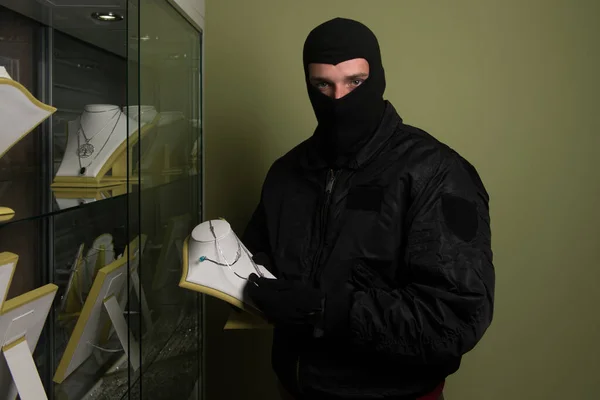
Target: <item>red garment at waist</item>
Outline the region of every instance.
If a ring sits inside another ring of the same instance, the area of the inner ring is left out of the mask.
[[[445,382],[444,380],[441,384],[436,387],[433,391],[426,395],[418,398],[417,400],[438,400],[442,393],[444,388]]]

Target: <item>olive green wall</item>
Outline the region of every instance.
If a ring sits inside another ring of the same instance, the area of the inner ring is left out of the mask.
[[[315,123],[304,85],[301,58],[302,45],[308,31],[321,22],[337,15],[360,19],[375,31],[381,44],[388,84],[386,93],[406,122],[423,128],[456,149],[477,166],[490,193],[497,284],[495,320],[480,346],[465,357],[462,369],[448,381],[448,400],[567,399],[600,399],[600,334],[598,246],[600,223],[598,164],[593,159],[600,148],[600,45],[600,1],[558,1],[538,0],[425,2],[421,1],[280,1],[208,0],[206,47],[206,193],[208,217],[225,216],[240,233],[257,201],[261,184],[268,167],[279,156],[312,133]],[[270,365],[270,338],[267,332],[221,332],[227,308],[214,301],[209,302],[207,380],[209,399],[272,399],[275,393]]]

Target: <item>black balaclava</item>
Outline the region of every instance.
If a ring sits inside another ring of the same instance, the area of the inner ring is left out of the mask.
[[[368,140],[377,128],[385,110],[385,103],[383,96],[386,86],[379,45],[376,37],[372,31],[360,22],[343,18],[335,18],[318,26],[310,32],[304,44],[303,57],[305,76],[309,96],[318,124],[315,135],[320,141],[326,157],[330,163],[337,164],[355,154]],[[362,84],[340,99],[335,99],[328,97],[310,83],[308,68],[309,63],[337,64],[356,58],[365,58],[369,64],[369,77]]]

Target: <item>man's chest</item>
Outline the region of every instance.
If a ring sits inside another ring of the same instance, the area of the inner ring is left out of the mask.
[[[296,175],[275,191],[268,202],[278,207],[270,207],[269,221],[271,245],[275,255],[283,265],[291,265],[305,279],[314,279],[313,275],[326,263],[339,263],[353,259],[368,259],[380,262],[393,262],[401,251],[406,230],[406,217],[410,204],[410,175],[396,165],[390,165],[357,171],[351,170],[324,170]]]

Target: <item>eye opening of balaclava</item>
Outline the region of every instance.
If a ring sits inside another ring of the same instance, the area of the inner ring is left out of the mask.
[[[315,134],[328,160],[335,163],[356,153],[368,140],[378,127],[385,109],[385,103],[383,96],[385,89],[385,76],[382,64],[379,43],[374,33],[362,23],[344,18],[335,18],[316,27],[309,34],[304,44],[303,55],[304,72],[309,96],[318,124]],[[330,98],[311,84],[308,65],[312,63],[319,63],[336,65],[342,62],[358,58],[365,58],[369,65],[369,77],[359,86],[343,97],[338,99]]]

